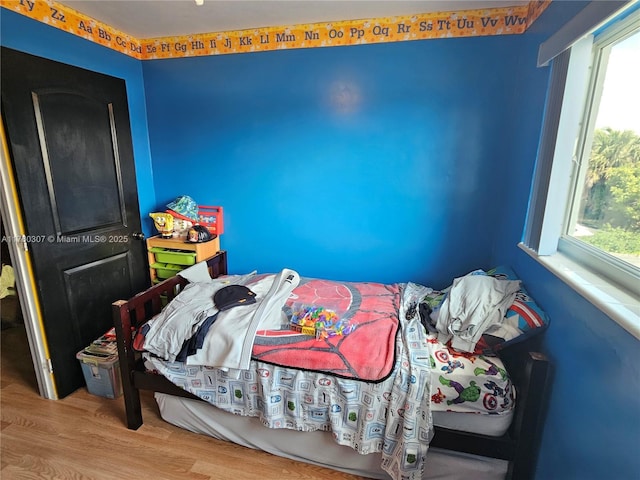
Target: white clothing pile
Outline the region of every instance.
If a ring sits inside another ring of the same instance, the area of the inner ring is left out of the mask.
[[[503,323],[505,318],[505,313],[513,303],[520,288],[520,281],[499,280],[489,276],[472,273],[455,279],[451,289],[440,307],[437,318],[436,327],[439,333],[438,339],[444,343],[450,340],[453,348],[460,351],[473,352],[477,343],[486,331]]]

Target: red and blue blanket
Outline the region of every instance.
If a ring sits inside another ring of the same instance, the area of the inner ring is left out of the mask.
[[[281,366],[327,373],[338,377],[349,378],[372,382],[382,381],[390,374],[394,366],[396,337],[398,330],[398,315],[401,297],[401,288],[400,284],[356,283],[302,278],[300,284],[293,291],[284,308],[285,313],[291,318],[292,311],[300,305],[311,305],[325,308],[335,313],[342,322],[347,322],[353,328],[348,334],[319,338],[298,332],[285,326],[279,330],[259,330],[255,338],[252,355],[254,359]]]

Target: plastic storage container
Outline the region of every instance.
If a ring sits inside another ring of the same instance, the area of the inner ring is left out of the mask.
[[[153,247],[148,250],[155,255],[155,261],[159,263],[171,264],[188,266],[196,264],[196,252],[190,251],[183,251],[171,250],[158,247]]]
[[[162,279],[166,279],[171,277],[175,275],[187,267],[183,266],[170,264],[154,263],[149,266],[155,269],[157,278]]]
[[[87,387],[90,394],[113,399],[122,395],[122,386],[119,367],[119,360],[117,355],[102,355],[89,353],[84,350],[76,354],[76,358],[80,361]]]

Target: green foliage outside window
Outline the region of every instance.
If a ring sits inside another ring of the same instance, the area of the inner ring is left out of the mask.
[[[621,254],[640,255],[640,236],[636,233],[624,230],[620,228],[613,228],[609,227],[598,231],[591,236],[580,237],[581,240],[607,252]]]
[[[640,136],[631,130],[619,131],[607,128],[594,131],[591,155],[583,196],[580,223],[591,229],[593,235],[579,237],[584,241],[611,253],[629,254],[636,255],[640,254]]]

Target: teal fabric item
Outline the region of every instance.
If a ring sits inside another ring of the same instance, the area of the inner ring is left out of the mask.
[[[167,208],[174,211],[179,214],[191,219],[195,221],[199,221],[198,211],[198,207],[195,201],[190,197],[185,195],[177,197],[174,201],[166,205]]]

